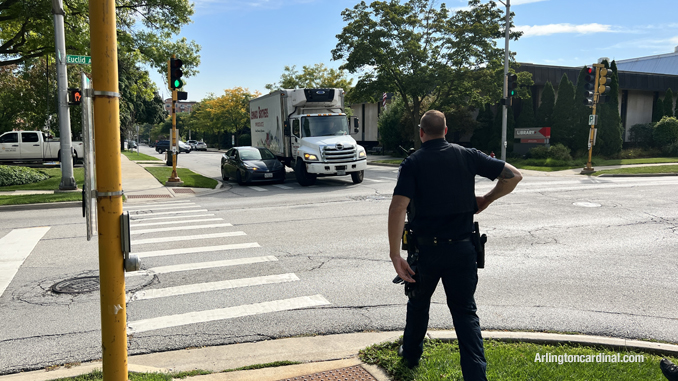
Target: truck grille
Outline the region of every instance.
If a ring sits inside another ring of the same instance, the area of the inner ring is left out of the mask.
[[[352,145],[344,145],[338,144],[335,146],[324,146],[322,152],[324,162],[341,162],[352,161],[355,159],[356,151],[356,147]]]

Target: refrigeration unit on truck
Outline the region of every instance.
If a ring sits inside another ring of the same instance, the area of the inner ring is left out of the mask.
[[[45,161],[60,161],[61,148],[59,140],[49,140],[41,131],[11,131],[0,134],[0,161],[10,162]],[[71,154],[75,162],[84,157],[84,149],[83,142],[72,141]]]
[[[250,101],[250,111],[252,142],[254,146],[266,147],[288,166],[294,169],[296,178],[300,185],[305,186],[314,184],[318,176],[337,176],[350,175],[354,183],[362,183],[367,164],[365,148],[357,144],[351,135],[349,120],[344,110],[344,93],[341,88],[329,89],[288,89],[278,90]],[[353,128],[358,129],[358,118],[353,118]]]

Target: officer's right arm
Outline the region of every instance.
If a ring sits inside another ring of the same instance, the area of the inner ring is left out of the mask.
[[[393,195],[389,211],[388,222],[389,254],[395,269],[400,278],[407,282],[412,283],[416,281],[410,276],[415,274],[405,259],[401,255],[401,239],[403,232],[406,213],[410,198],[400,195]]]
[[[485,195],[480,197],[476,197],[478,208],[477,214],[487,208],[491,203],[504,196],[512,192],[520,181],[522,180],[522,175],[518,169],[508,163],[504,163],[504,168],[501,173],[497,178],[497,183],[493,189]]]

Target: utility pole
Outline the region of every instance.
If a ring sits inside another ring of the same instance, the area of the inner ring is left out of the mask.
[[[506,0],[506,4],[499,0],[503,4],[506,6],[505,45],[504,70],[504,82],[503,93],[504,103],[502,109],[502,128],[501,151],[501,160],[506,161],[507,137],[507,131],[508,101],[508,84],[509,62],[509,43],[510,21],[510,0]]]
[[[126,303],[124,269],[124,258],[121,245],[121,223],[123,194],[121,183],[119,99],[115,0],[89,0],[90,18],[90,33],[92,64],[92,76],[95,136],[98,231],[101,315],[103,376],[106,381],[128,381],[126,315]]]
[[[62,0],[52,0],[52,12],[54,16],[56,59],[57,87],[58,114],[60,142],[60,161],[62,174],[62,178],[59,187],[60,190],[76,190],[77,188],[73,173],[72,141],[71,136],[69,108],[68,105],[68,81],[66,63],[66,54],[64,24],[64,12]]]

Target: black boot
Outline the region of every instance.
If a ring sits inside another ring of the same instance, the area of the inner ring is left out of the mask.
[[[678,366],[677,366],[667,359],[665,358],[661,360],[660,364],[660,368],[665,377],[670,381],[678,381]]]
[[[404,356],[403,350],[403,346],[401,345],[398,350],[398,356],[400,356],[403,360],[404,361],[406,366],[410,369],[412,369],[418,366],[419,364],[419,360],[413,361]]]

